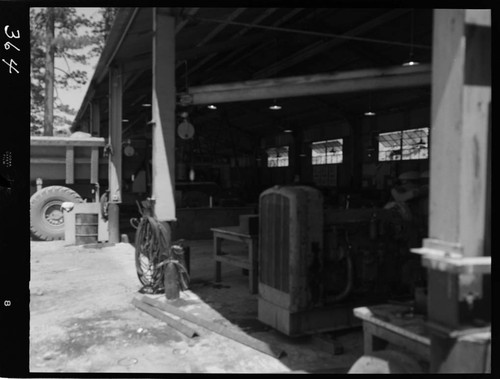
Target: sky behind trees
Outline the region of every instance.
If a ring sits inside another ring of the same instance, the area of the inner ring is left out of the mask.
[[[31,38],[31,83],[32,87],[31,96],[31,132],[37,134],[44,131],[43,125],[52,125],[54,130],[54,135],[60,131],[67,133],[76,113],[80,106],[94,72],[109,28],[106,24],[104,14],[113,8],[57,8],[53,11],[55,15],[55,29],[53,35],[53,46],[55,46],[54,67],[55,80],[54,84],[53,123],[44,121],[44,104],[50,104],[45,101],[47,94],[44,89],[47,83],[46,62],[50,61],[46,55],[47,47],[47,8],[31,8],[30,12]],[[52,135],[53,131],[48,130],[48,135]]]

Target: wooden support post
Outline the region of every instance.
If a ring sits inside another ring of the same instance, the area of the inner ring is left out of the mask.
[[[491,14],[488,10],[457,10],[436,10],[434,20],[433,67],[431,149],[430,172],[430,238],[445,241],[459,243],[462,247],[464,257],[483,256],[485,226],[488,132],[488,121],[491,98],[491,27],[468,24],[467,19],[471,13],[480,12]]]
[[[166,8],[153,8],[153,52],[152,107],[153,127],[152,136],[152,195],[155,200],[155,214],[159,221],[172,221],[176,220],[175,205],[175,132],[176,128],[175,111],[176,104],[175,73],[175,18],[168,14]]]
[[[486,210],[492,206],[487,197],[488,175],[488,160],[491,95],[491,10],[446,9],[434,11],[434,29],[432,83],[432,112],[430,178],[430,203],[429,238],[424,241],[424,247],[414,251],[425,254],[423,262],[428,268],[428,317],[431,327],[431,372],[480,372],[477,365],[472,367],[467,361],[474,358],[462,348],[463,342],[450,336],[450,331],[469,327],[474,319],[492,319],[488,306],[491,301],[491,295],[487,290],[490,277],[474,270],[473,260],[484,260],[487,230]],[[466,269],[457,272],[453,271],[453,265],[457,266],[449,255],[454,255],[457,262],[463,259]],[[448,332],[440,332],[439,328]]]
[[[70,145],[66,146],[66,178],[65,183],[68,184],[73,184],[74,182],[74,146],[68,146]]]
[[[91,184],[97,184],[98,182],[99,159],[99,151],[97,146],[95,146],[91,148],[91,169],[90,180]]]
[[[111,67],[109,74],[109,144],[111,148],[109,156],[109,169],[108,173],[109,189],[109,234],[111,243],[120,243],[119,222],[119,211],[118,204],[121,203],[122,163],[122,77],[120,68],[116,67]]]
[[[92,136],[99,136],[100,132],[100,108],[99,103],[97,100],[92,102],[91,107],[91,125],[90,132]]]

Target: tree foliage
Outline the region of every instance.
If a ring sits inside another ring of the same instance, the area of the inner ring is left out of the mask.
[[[64,63],[55,66],[55,96],[54,107],[59,113],[54,118],[54,124],[69,126],[76,111],[64,104],[58,93],[58,89],[65,88],[74,89],[85,85],[88,79],[85,70],[76,69],[73,65],[78,64],[88,65],[89,59],[100,55],[118,8],[99,8],[96,18],[88,18],[81,15],[76,8],[66,7],[55,7],[54,11],[55,15],[55,33],[52,42],[57,60]],[[44,88],[45,74],[46,44],[45,25],[47,21],[47,8],[30,8],[31,74],[31,134],[41,134],[43,125],[45,98]]]

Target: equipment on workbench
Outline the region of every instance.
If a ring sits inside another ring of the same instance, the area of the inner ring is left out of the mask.
[[[402,278],[402,269],[413,256],[408,249],[408,225],[399,212],[382,208],[336,209],[324,206],[323,196],[319,189],[303,185],[289,186],[275,186],[263,192],[260,197],[259,264],[259,283],[258,316],[260,321],[271,326],[288,335],[295,336],[321,331],[347,328],[358,324],[351,316],[353,304],[379,301],[403,294],[412,295],[414,283],[421,278]]]
[[[135,241],[135,261],[138,277],[143,286],[140,292],[157,294],[165,292],[167,299],[175,299],[179,297],[179,290],[185,291],[188,287],[189,279],[184,256],[184,248],[181,241],[171,243],[171,232],[168,223],[160,223],[153,214],[153,209],[151,200],[142,201],[143,208],[138,202],[139,211],[142,216],[140,220],[134,218],[130,220],[131,225],[137,230]]]

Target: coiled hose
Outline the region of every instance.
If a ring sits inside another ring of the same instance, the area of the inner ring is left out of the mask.
[[[137,274],[140,281],[143,285],[141,292],[157,294],[165,292],[164,279],[165,266],[170,263],[174,265],[178,274],[179,286],[182,291],[188,289],[189,275],[185,267],[184,250],[183,246],[178,242],[171,245],[171,234],[170,227],[161,223],[152,216],[143,215],[140,221],[136,218],[130,219],[130,224],[136,229],[135,246],[135,262]]]

